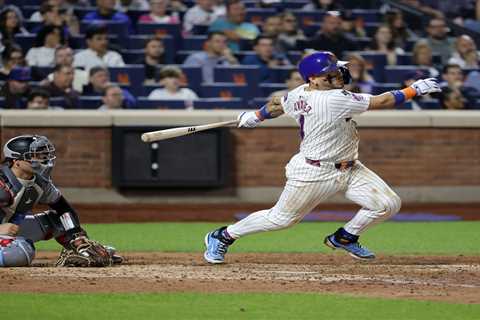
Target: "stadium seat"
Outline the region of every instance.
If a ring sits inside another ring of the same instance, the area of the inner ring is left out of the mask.
[[[145,53],[144,49],[135,49],[133,50],[122,50],[121,54],[122,54],[123,59],[126,64],[133,64],[138,63],[138,62],[143,60],[144,58]]]
[[[79,108],[84,109],[97,109],[103,104],[102,99],[102,97],[98,96],[80,96],[79,101],[80,99],[80,104]]]
[[[385,82],[392,83],[402,83],[404,79],[405,76],[410,72],[419,70],[424,72],[425,73],[429,72],[427,68],[421,68],[418,66],[386,66],[385,69],[384,78]]]
[[[442,109],[442,108],[438,99],[431,99],[433,100],[420,101],[419,103],[422,109],[435,110],[437,110]]]
[[[117,36],[117,37],[120,41],[120,45],[124,43],[125,42],[122,42],[127,40],[129,35],[128,29],[128,25],[126,22],[108,21],[98,21],[99,24],[106,25],[108,29],[108,34]],[[84,22],[82,21],[80,25],[80,31],[83,35],[91,24],[92,26],[92,22]]]
[[[389,91],[396,90],[400,89],[400,88],[399,84],[395,83],[374,83],[372,87],[372,91],[371,93],[372,95],[376,95]]]
[[[24,26],[30,33],[34,33],[35,30],[39,28],[42,24],[42,22],[37,21],[25,20],[24,22]],[[30,17],[31,13],[30,15],[26,15],[24,16]],[[32,12],[38,11],[38,9]]]
[[[186,105],[184,100],[150,100],[146,97],[139,97],[137,100],[137,108],[140,109],[185,109]]]
[[[376,9],[354,9],[350,12],[353,18],[361,17],[365,23],[378,23],[382,21],[382,15],[380,11]]]
[[[301,60],[303,53],[302,51],[288,51],[287,54],[287,56],[289,60],[293,65],[297,65],[297,63]]]
[[[34,47],[36,35],[30,34],[18,34],[16,35],[15,36],[15,40],[17,44],[21,47],[24,53],[24,55],[26,55],[29,49],[33,47]]]
[[[193,101],[194,109],[245,109],[246,105],[242,98],[204,98],[197,100]]]
[[[413,54],[411,53],[406,53],[402,54],[398,54],[397,57],[397,65],[412,65],[413,63]],[[433,54],[432,56],[432,60],[434,64],[441,65],[441,56],[438,54]]]
[[[126,13],[134,25],[137,25],[138,21],[141,16],[149,13],[149,11],[147,10],[141,10],[129,9]]]
[[[53,67],[31,67],[31,73],[33,80],[38,81],[40,81],[46,78],[49,74],[53,72]]]
[[[296,10],[292,10],[292,12],[297,18],[299,25],[302,29],[305,27],[315,23],[321,22],[325,13],[324,11],[312,11]]]
[[[6,108],[5,107],[5,99],[4,97],[0,97],[0,109]]]
[[[248,108],[251,109],[259,109],[259,108],[267,103],[268,103],[269,99],[266,97],[255,97],[248,102]]]
[[[65,99],[62,97],[51,97],[49,100],[49,105],[53,107],[60,107],[64,108],[65,106]]]
[[[387,63],[387,59],[385,54],[371,51],[353,51],[351,52],[346,52],[344,58],[346,58],[350,54],[357,54],[364,58],[366,62],[367,66],[367,70],[369,70],[372,75],[377,82],[384,82],[384,67]]]
[[[204,44],[207,39],[207,36],[201,35],[195,35],[191,36],[185,36],[183,39],[181,49],[184,50],[194,50],[199,51],[203,50]]]
[[[202,84],[200,92],[202,98],[226,98],[224,99],[239,98],[244,99],[250,95],[248,91],[249,91],[249,86],[245,84],[225,83],[216,83],[212,84]]]
[[[214,82],[229,82],[242,85],[246,84],[249,88],[249,92],[248,97],[252,97],[256,96],[260,94],[258,85],[260,76],[260,66],[219,66],[214,68]]]
[[[132,87],[133,91],[140,91],[140,87],[142,86],[145,79],[145,70],[144,65],[136,64],[138,65],[127,65],[123,67],[109,67],[110,76],[110,80],[119,84],[124,85],[128,85]]]
[[[271,93],[272,93],[279,90],[283,90],[287,88],[285,84],[283,83],[263,83],[259,85],[261,96],[262,97],[269,97]]]
[[[209,25],[193,25],[191,32],[194,35],[204,35],[208,34]]]
[[[291,66],[282,66],[269,68],[270,73],[269,82],[270,83],[284,83],[285,81],[288,77],[290,72],[297,68],[293,65]]]
[[[76,6],[74,9],[74,13],[78,18],[81,21],[84,17],[87,14],[96,10],[96,7],[84,7]]]
[[[168,35],[172,37],[174,42],[175,48],[179,48],[181,41],[181,24],[178,23],[174,24],[170,24],[148,23],[137,23],[137,34],[142,35],[156,36],[163,37]]]

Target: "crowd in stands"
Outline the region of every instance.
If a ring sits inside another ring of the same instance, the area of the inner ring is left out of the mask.
[[[297,61],[313,50],[329,50],[348,62],[353,81],[345,88],[351,91],[375,94],[404,87],[421,78],[434,77],[439,79],[444,90],[441,94],[418,98],[398,108],[415,110],[430,109],[480,109],[480,59],[477,42],[480,37],[480,0],[435,1],[431,0],[401,0],[396,2],[377,0],[183,0],[0,0],[0,48],[1,56],[0,79],[0,109],[70,109],[213,108],[241,108],[256,107],[273,95],[282,95],[304,82],[296,70]]]

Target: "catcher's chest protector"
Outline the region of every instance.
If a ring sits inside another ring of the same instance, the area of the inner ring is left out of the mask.
[[[14,201],[11,206],[0,209],[0,223],[6,223],[17,213],[27,214],[31,212],[35,204],[40,203],[44,203],[46,204],[54,202],[60,195],[59,191],[50,180],[47,180],[41,176],[35,175],[33,180],[27,181],[18,179],[7,165],[0,168],[0,177],[13,193]]]

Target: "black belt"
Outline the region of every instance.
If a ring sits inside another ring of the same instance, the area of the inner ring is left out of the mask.
[[[343,161],[335,163],[335,168],[340,170],[344,170],[353,167],[356,161],[355,160],[351,160],[349,161]],[[320,167],[321,163],[321,161],[319,160],[314,160],[306,158],[305,157],[306,163],[319,167]]]

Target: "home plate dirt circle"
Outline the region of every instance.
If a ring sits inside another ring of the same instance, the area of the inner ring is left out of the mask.
[[[1,292],[163,292],[261,292],[290,293],[301,292],[347,294],[361,296],[445,301],[459,303],[480,304],[480,257],[474,256],[381,256],[372,262],[355,261],[347,255],[333,254],[275,254],[271,253],[229,254],[225,265],[209,265],[204,262],[201,253],[165,253],[161,252],[125,253],[126,261],[123,265],[106,268],[54,268],[53,264],[58,253],[48,252],[40,252],[31,268],[0,268]]]

